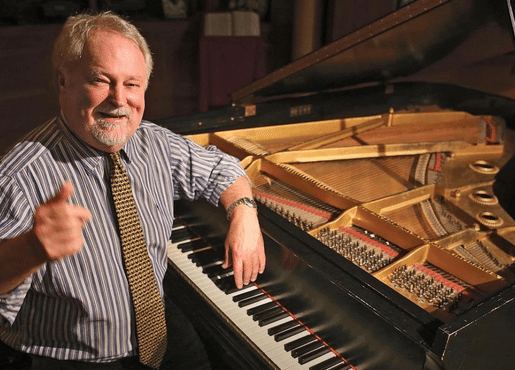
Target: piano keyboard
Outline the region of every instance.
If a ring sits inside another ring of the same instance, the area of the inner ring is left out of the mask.
[[[224,250],[224,240],[219,238],[200,237],[193,229],[176,219],[176,225],[167,246],[167,252],[170,263],[227,319],[240,332],[242,336],[278,369],[341,370],[356,369],[336,352],[323,342],[319,336],[291,314],[280,303],[280,298],[275,299],[272,293],[275,293],[273,284],[264,288],[260,280],[238,290],[234,283],[231,269],[222,269]]]

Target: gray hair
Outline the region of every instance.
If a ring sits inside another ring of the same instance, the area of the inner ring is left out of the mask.
[[[105,12],[98,14],[90,14],[84,13],[68,18],[54,44],[52,59],[54,72],[58,73],[67,72],[72,68],[75,63],[79,62],[86,44],[89,40],[94,31],[100,30],[113,31],[135,42],[144,55],[146,67],[146,72],[147,86],[153,67],[153,59],[148,44],[137,28],[132,24],[112,12]]]

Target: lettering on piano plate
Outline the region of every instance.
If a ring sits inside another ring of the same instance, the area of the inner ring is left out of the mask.
[[[312,110],[312,105],[303,105],[301,106],[291,107],[290,110],[290,117],[294,117],[307,115],[311,114]]]

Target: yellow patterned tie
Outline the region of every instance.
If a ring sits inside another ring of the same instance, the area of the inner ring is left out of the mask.
[[[111,177],[111,188],[118,221],[119,232],[121,240],[124,263],[135,314],[137,335],[139,350],[139,361],[145,365],[155,368],[159,367],[166,349],[166,327],[164,307],[155,278],[154,272],[148,252],[141,225],[127,174],[121,162],[119,152],[110,154],[113,166]]]

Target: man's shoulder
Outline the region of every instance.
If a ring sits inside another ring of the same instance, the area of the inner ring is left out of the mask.
[[[39,160],[44,156],[50,153],[60,139],[59,130],[58,125],[55,124],[55,118],[35,128],[17,141],[0,157],[0,173],[5,176],[11,176],[32,163]]]
[[[156,134],[177,135],[174,133],[169,129],[147,120],[142,120],[138,128],[138,131],[150,132]]]
[[[165,127],[159,125],[147,120],[142,120],[136,132],[140,135],[140,139],[147,138],[151,138],[155,141],[166,143],[174,142],[177,140],[184,140],[183,136],[175,133],[169,129]]]

